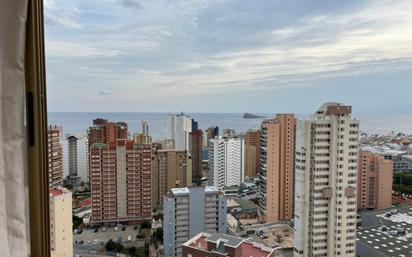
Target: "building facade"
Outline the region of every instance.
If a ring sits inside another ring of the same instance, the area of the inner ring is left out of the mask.
[[[245,157],[244,137],[217,137],[209,141],[208,157],[209,163],[208,184],[221,190],[225,187],[240,185],[241,182],[244,182],[245,164],[244,166]]]
[[[219,128],[216,126],[211,126],[207,128],[206,131],[205,147],[208,147],[209,141],[210,139],[214,139],[215,137],[219,136]]]
[[[56,187],[63,186],[63,156],[62,137],[61,139],[62,133],[62,128],[56,125],[52,125],[48,127],[48,163],[49,183],[49,187],[52,188]]]
[[[152,165],[152,208],[158,208],[163,206],[164,195],[173,188],[187,187],[192,185],[192,160],[187,151],[181,150],[182,151],[174,150],[157,150],[154,154]]]
[[[69,178],[73,178],[79,181],[89,182],[89,150],[88,137],[84,135],[77,135],[71,134],[66,136],[66,138],[63,142],[63,148],[64,172]]]
[[[151,143],[152,141],[152,139],[150,135],[149,134],[149,126],[147,121],[142,121],[141,123],[142,129],[141,127],[142,132],[141,133],[137,133],[133,135],[133,139],[136,143],[140,144],[144,144]]]
[[[182,257],[182,245],[191,238],[202,232],[213,233],[226,233],[226,214],[227,210],[226,199],[222,193],[214,187],[190,187],[188,188],[177,188],[171,189],[170,193],[165,196],[163,208],[164,212],[164,243],[165,257]]]
[[[190,133],[190,152],[189,150],[192,160],[192,173],[193,177],[201,178],[202,176],[202,161],[203,141],[203,131],[199,129]]]
[[[297,125],[296,146],[295,200],[294,239],[294,257],[301,257],[336,257],[340,256],[355,257],[357,210],[357,193],[356,189],[357,181],[358,146],[359,122],[352,117],[352,108],[338,103],[326,103],[314,114],[310,120],[298,121]]]
[[[391,207],[392,203],[392,190],[393,168],[393,162],[390,160],[385,160],[383,156],[371,152],[359,151],[358,172],[358,209],[366,209],[370,210],[375,209],[382,209]]]
[[[250,178],[254,178],[256,177],[259,170],[260,164],[260,130],[251,130],[245,133],[245,176],[249,177]]]
[[[105,144],[115,142],[119,139],[128,139],[128,127],[127,123],[123,122],[113,122],[103,119],[100,118],[93,120],[93,126],[89,128],[88,133],[88,141],[90,146],[96,143],[101,143]]]
[[[92,223],[134,222],[139,220],[150,219],[151,215],[151,178],[152,144],[137,144],[132,141],[121,140],[107,144],[96,143],[92,145],[90,150],[91,166],[91,179],[92,211]]]
[[[64,188],[60,187],[56,187],[49,190],[50,194],[50,238],[51,256],[68,257],[73,257],[73,243],[72,210],[72,195],[70,191]]]
[[[294,178],[296,119],[293,114],[279,114],[273,119],[266,120],[262,123],[261,130],[261,147],[260,155],[261,157],[259,175],[258,200],[259,206],[259,215],[260,219],[268,223],[272,223],[284,220],[289,220],[293,219],[294,199]]]
[[[175,150],[189,150],[189,135],[192,130],[193,120],[187,115],[183,113],[179,114],[167,114],[167,139],[173,139],[175,143]]]

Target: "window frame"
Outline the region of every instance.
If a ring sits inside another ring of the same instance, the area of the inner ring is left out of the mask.
[[[45,64],[43,0],[28,0],[26,28],[25,57],[26,114],[27,134],[27,156],[29,193],[28,197],[29,201],[29,220],[30,242],[30,256],[35,257],[51,257],[50,246],[49,193],[48,162],[47,114],[46,89]]]

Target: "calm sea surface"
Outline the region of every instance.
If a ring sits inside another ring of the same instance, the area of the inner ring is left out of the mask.
[[[155,139],[161,139],[166,137],[166,117],[167,113],[77,113],[66,113],[50,112],[48,115],[49,124],[55,124],[63,126],[63,133],[86,133],[88,127],[92,125],[92,120],[96,118],[104,118],[113,121],[123,121],[128,123],[130,132],[141,132],[141,120],[145,120],[149,122],[149,129],[151,136]],[[225,128],[235,129],[236,132],[242,133],[254,128],[259,128],[263,119],[244,119],[242,113],[187,113],[199,123],[199,128],[204,129],[210,126],[219,126],[220,132]],[[391,115],[379,116],[356,117],[360,120],[361,126],[361,130],[370,133],[382,133],[386,134],[392,132],[400,132],[412,134],[412,115],[401,115],[397,116]],[[298,118],[306,118],[310,115],[297,115]],[[271,114],[261,114],[267,117],[271,117]]]

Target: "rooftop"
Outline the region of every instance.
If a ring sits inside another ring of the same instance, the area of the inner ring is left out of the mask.
[[[265,257],[270,256],[275,250],[272,248],[266,247],[260,244],[254,243],[256,242],[246,240],[242,238],[231,236],[224,234],[217,233],[213,234],[201,233],[196,236],[185,243],[184,242],[184,246],[193,248],[200,249],[211,252],[217,252],[225,254],[227,252],[225,247],[236,248],[241,248],[241,253],[240,257]],[[216,247],[208,249],[208,242],[215,243]]]
[[[233,248],[235,248],[239,246],[243,241],[243,239],[238,237],[230,236],[225,234],[215,233],[216,234],[211,234],[207,239],[207,241],[216,243],[223,242],[224,242],[224,244]]]
[[[177,196],[182,195],[186,195],[190,193],[190,190],[198,188],[199,189],[204,189],[205,193],[218,193],[220,192],[216,187],[212,186],[208,186],[204,187],[200,186],[194,186],[194,187],[176,188],[172,188],[171,191],[172,195]]]
[[[362,213],[362,228],[357,231],[357,247],[365,246],[370,249],[383,254],[386,256],[394,256],[401,257],[412,256],[412,205],[404,205],[406,206],[396,207],[370,212]]]
[[[57,188],[50,189],[49,192],[50,196],[57,196],[69,193],[70,191],[68,189],[61,187],[55,187]]]
[[[407,153],[407,151],[400,150],[396,149],[392,149],[387,146],[374,146],[366,145],[362,147],[362,151],[370,152],[383,155],[389,155],[394,156],[403,155]]]

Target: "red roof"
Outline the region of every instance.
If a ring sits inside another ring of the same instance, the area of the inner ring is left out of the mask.
[[[92,202],[91,199],[87,199],[83,201],[82,201],[79,206],[81,208],[85,207],[90,206]]]
[[[252,243],[244,242],[241,244],[242,252],[242,257],[247,257],[251,256],[256,257],[265,257],[269,256],[271,252],[269,251],[262,250],[261,248],[257,247],[255,247]]]
[[[194,242],[189,246],[199,249],[207,250],[207,244],[206,237],[202,236],[200,237]]]
[[[55,196],[62,195],[64,192],[62,190],[58,189],[50,189],[50,194],[51,196]]]

